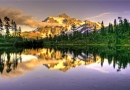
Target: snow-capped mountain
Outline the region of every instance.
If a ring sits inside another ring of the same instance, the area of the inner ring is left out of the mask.
[[[57,16],[52,16],[48,17],[44,20],[42,21],[44,22],[53,23],[51,24],[55,23],[64,24],[67,29],[70,29],[72,25],[81,26],[79,25],[85,24],[85,22],[77,19],[76,18],[72,18],[66,14],[64,13],[62,14],[61,14]]]
[[[91,32],[92,32],[94,28],[94,26],[91,27],[86,24],[82,24],[84,25],[79,26],[74,29],[71,29],[67,31],[64,32],[67,34],[71,34],[76,31],[83,33],[88,32],[86,31]]]
[[[88,29],[88,32],[92,32],[95,26],[96,26],[97,29],[100,29],[101,28],[101,24],[96,22],[94,22],[87,20],[83,21],[75,18],[73,18],[64,13],[56,16],[50,16],[46,18],[46,19],[41,22],[45,22],[50,23],[53,25],[53,23],[62,24],[64,25],[62,26],[51,26],[39,27],[36,29],[32,31],[31,30],[31,34],[33,31],[35,35],[36,32],[39,33],[38,36],[40,33],[40,37],[41,37],[43,38],[51,35],[53,37],[54,35],[58,35],[62,33],[63,32],[67,33],[67,34],[75,32],[73,31],[78,31],[83,33],[87,31]],[[75,30],[71,27],[74,25],[75,26]],[[27,36],[27,33],[26,34]]]

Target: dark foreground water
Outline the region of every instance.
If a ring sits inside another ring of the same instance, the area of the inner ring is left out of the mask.
[[[10,50],[4,50],[0,52],[0,70],[1,74],[0,75],[0,90],[130,90],[130,60],[129,51],[122,51],[121,48],[114,50],[116,49],[111,49],[107,50],[103,49],[101,50],[97,48],[94,49],[92,48],[84,50],[72,49],[52,49],[42,48],[43,49],[38,49]]]

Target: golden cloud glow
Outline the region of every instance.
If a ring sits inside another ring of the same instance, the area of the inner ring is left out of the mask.
[[[6,16],[10,18],[11,19],[12,19],[19,25],[27,25],[33,28],[39,27],[50,26],[65,26],[62,24],[55,23],[51,24],[53,23],[42,22],[42,19],[41,21],[35,20],[33,19],[35,18],[31,15],[29,15],[20,10],[14,10],[7,8],[0,8],[0,18],[2,18],[2,19]]]
[[[100,18],[104,16],[112,14],[113,13],[107,12],[106,13],[102,13],[98,15],[92,17],[86,18],[89,19]]]

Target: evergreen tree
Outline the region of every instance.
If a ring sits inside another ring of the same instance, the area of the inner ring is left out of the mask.
[[[95,30],[97,30],[95,25],[94,27],[93,33],[94,35],[98,32]]]
[[[9,23],[10,19],[6,16],[5,18],[4,16],[4,20],[6,24],[5,23],[6,35],[8,37],[10,32],[9,31],[10,24]]]
[[[119,29],[117,25],[116,18],[114,21],[114,28],[116,40],[115,41],[117,45],[118,43],[119,34],[118,36],[119,33]]]
[[[119,21],[120,22],[118,26],[119,26],[118,30],[118,34],[122,34],[122,36],[124,32],[123,27],[123,22],[122,17],[118,17]]]
[[[127,32],[129,28],[129,24],[127,19],[124,19],[124,30]]]
[[[97,41],[97,33],[96,26],[94,26],[93,37],[95,42],[96,39]]]
[[[18,34],[19,37],[21,33],[21,27],[19,27]]]
[[[102,20],[101,27],[101,35],[103,35],[104,37],[105,33],[104,22]]]
[[[15,22],[14,20],[13,24],[15,36],[16,38],[17,26]]]
[[[14,21],[12,19],[11,22],[12,32],[14,29],[14,25],[13,27]]]
[[[116,34],[117,32],[117,22],[115,18],[114,23],[114,30]]]
[[[111,24],[109,22],[108,29],[108,33],[111,33]]]
[[[3,30],[3,23],[0,17],[0,30]]]

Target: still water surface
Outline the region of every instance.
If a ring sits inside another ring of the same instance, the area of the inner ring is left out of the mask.
[[[72,50],[66,49],[56,49],[40,48],[42,49],[38,49],[10,50],[4,50],[0,52],[0,73],[1,71],[0,78],[0,90],[130,90],[130,62],[129,53],[125,52],[127,53],[121,52],[116,50],[115,52],[113,51],[110,52],[106,51],[107,52],[98,49],[80,50],[70,49]]]

